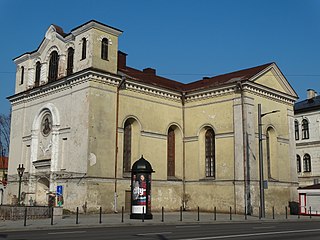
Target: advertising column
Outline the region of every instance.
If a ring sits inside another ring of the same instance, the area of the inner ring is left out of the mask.
[[[148,184],[148,189],[150,189],[150,185],[149,174],[144,174],[140,173],[142,174],[133,175],[133,181],[132,202],[132,213],[139,214],[146,213],[147,207],[146,203],[148,202],[148,207],[151,207],[151,203],[150,190],[147,196],[147,186]]]
[[[151,176],[152,172],[154,172],[152,168],[150,163],[142,157],[132,165],[131,185],[131,210],[130,219],[140,219],[142,218],[147,219],[152,219],[151,208]]]

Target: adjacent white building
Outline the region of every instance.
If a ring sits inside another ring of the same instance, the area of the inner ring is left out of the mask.
[[[299,181],[299,186],[302,187],[319,183],[320,175],[320,96],[317,96],[316,90],[308,89],[307,99],[296,103],[294,107],[295,121],[295,131],[296,147],[297,169]]]

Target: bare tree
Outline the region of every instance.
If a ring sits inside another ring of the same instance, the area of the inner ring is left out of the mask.
[[[1,115],[0,113],[0,150],[1,150],[0,154],[8,155],[9,151],[10,139],[10,134],[11,118],[11,114],[9,114],[7,115],[2,113]]]

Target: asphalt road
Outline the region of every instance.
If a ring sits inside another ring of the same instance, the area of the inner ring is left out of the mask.
[[[31,240],[39,239],[44,240],[51,240],[56,239],[63,240],[80,239],[91,240],[107,239],[118,240],[137,239],[141,240],[156,239],[163,240],[167,239],[184,240],[199,240],[222,239],[245,239],[260,240],[265,239],[279,240],[288,239],[292,240],[299,239],[307,240],[320,239],[320,222],[297,222],[247,223],[199,224],[177,225],[156,225],[134,226],[110,227],[82,228],[55,229],[41,230],[35,230],[11,232],[0,233],[0,239]]]

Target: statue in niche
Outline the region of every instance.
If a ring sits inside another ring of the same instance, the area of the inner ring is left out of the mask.
[[[52,129],[52,121],[51,116],[50,114],[46,114],[43,118],[41,125],[41,131],[44,136],[48,136],[50,133]]]

